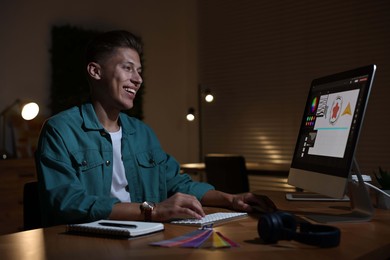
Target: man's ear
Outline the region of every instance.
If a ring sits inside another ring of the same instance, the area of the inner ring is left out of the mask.
[[[87,66],[87,72],[89,76],[96,80],[102,79],[101,78],[101,68],[99,64],[95,62],[89,62]]]

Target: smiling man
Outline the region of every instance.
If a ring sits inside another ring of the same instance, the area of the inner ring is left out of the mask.
[[[87,222],[103,219],[166,221],[180,216],[199,218],[205,215],[202,206],[219,206],[241,211],[253,211],[252,205],[261,206],[264,210],[276,208],[267,198],[259,198],[250,193],[235,195],[214,190],[213,186],[206,183],[195,182],[186,174],[181,174],[178,162],[172,157],[164,152],[154,132],[144,123],[121,112],[131,108],[142,83],[142,66],[141,62],[142,46],[140,39],[128,31],[111,31],[98,36],[87,46],[85,66],[90,87],[90,102],[59,113],[48,120],[42,128],[36,156],[36,161],[42,208],[42,220],[45,226],[61,224]]]

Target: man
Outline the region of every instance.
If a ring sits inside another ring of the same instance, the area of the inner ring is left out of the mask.
[[[234,195],[217,191],[210,185],[206,183],[193,182],[187,174],[179,174],[179,164],[170,156],[163,151],[156,136],[151,129],[142,122],[121,112],[133,107],[133,101],[142,83],[142,66],[140,58],[142,51],[142,45],[139,38],[126,31],[113,31],[98,36],[88,45],[86,53],[86,68],[88,80],[90,85],[91,101],[78,107],[74,107],[58,114],[48,120],[42,129],[36,155],[36,161],[42,206],[43,224],[47,226],[58,224],[86,222],[102,219],[165,221],[179,217],[202,218],[205,214],[201,206],[219,206],[241,211],[253,211],[252,205],[259,205],[265,209],[269,208],[274,209],[273,203],[267,199],[260,199],[250,193]]]

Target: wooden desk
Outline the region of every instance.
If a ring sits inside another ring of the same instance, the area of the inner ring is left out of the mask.
[[[326,259],[388,259],[390,255],[390,210],[376,210],[374,218],[371,222],[360,223],[338,224],[333,225],[341,228],[341,243],[338,247],[326,249],[306,245],[293,241],[281,241],[275,245],[268,245],[262,244],[257,233],[257,215],[252,215],[245,219],[234,221],[214,228],[241,245],[239,248],[221,249],[200,249],[151,247],[148,243],[175,237],[194,230],[194,227],[165,224],[165,231],[147,236],[130,240],[123,240],[73,235],[64,233],[65,227],[61,226],[39,229],[0,236],[0,255],[3,260],[15,259],[94,259],[167,259],[171,260],[184,259],[188,260],[193,259],[246,259],[313,259],[317,258]],[[330,205],[339,207],[349,205],[344,202],[328,203],[293,202],[284,200],[284,193],[267,191],[263,193],[273,199],[281,210],[292,210],[296,213],[312,211],[332,212],[336,213],[343,210],[327,207]],[[206,209],[210,212],[217,209]]]

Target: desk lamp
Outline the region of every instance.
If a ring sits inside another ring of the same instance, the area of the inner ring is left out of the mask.
[[[35,118],[38,114],[39,112],[39,107],[36,103],[32,102],[21,101],[20,99],[16,99],[12,104],[4,109],[0,114],[2,125],[1,148],[1,154],[0,152],[1,159],[5,159],[9,158],[9,155],[6,148],[6,136],[7,116],[12,113],[15,109],[16,108],[18,115],[20,112],[20,116],[25,120],[31,120]]]
[[[198,114],[198,132],[199,138],[198,136],[199,144],[199,161],[202,162],[203,160],[203,142],[202,137],[203,139],[202,130],[202,100],[207,101],[205,102],[210,103],[214,101],[214,97],[212,94],[210,89],[206,88],[205,89],[203,85],[199,85],[198,88]],[[190,107],[187,114],[186,118],[188,121],[192,121],[196,120],[195,109],[192,107]]]

